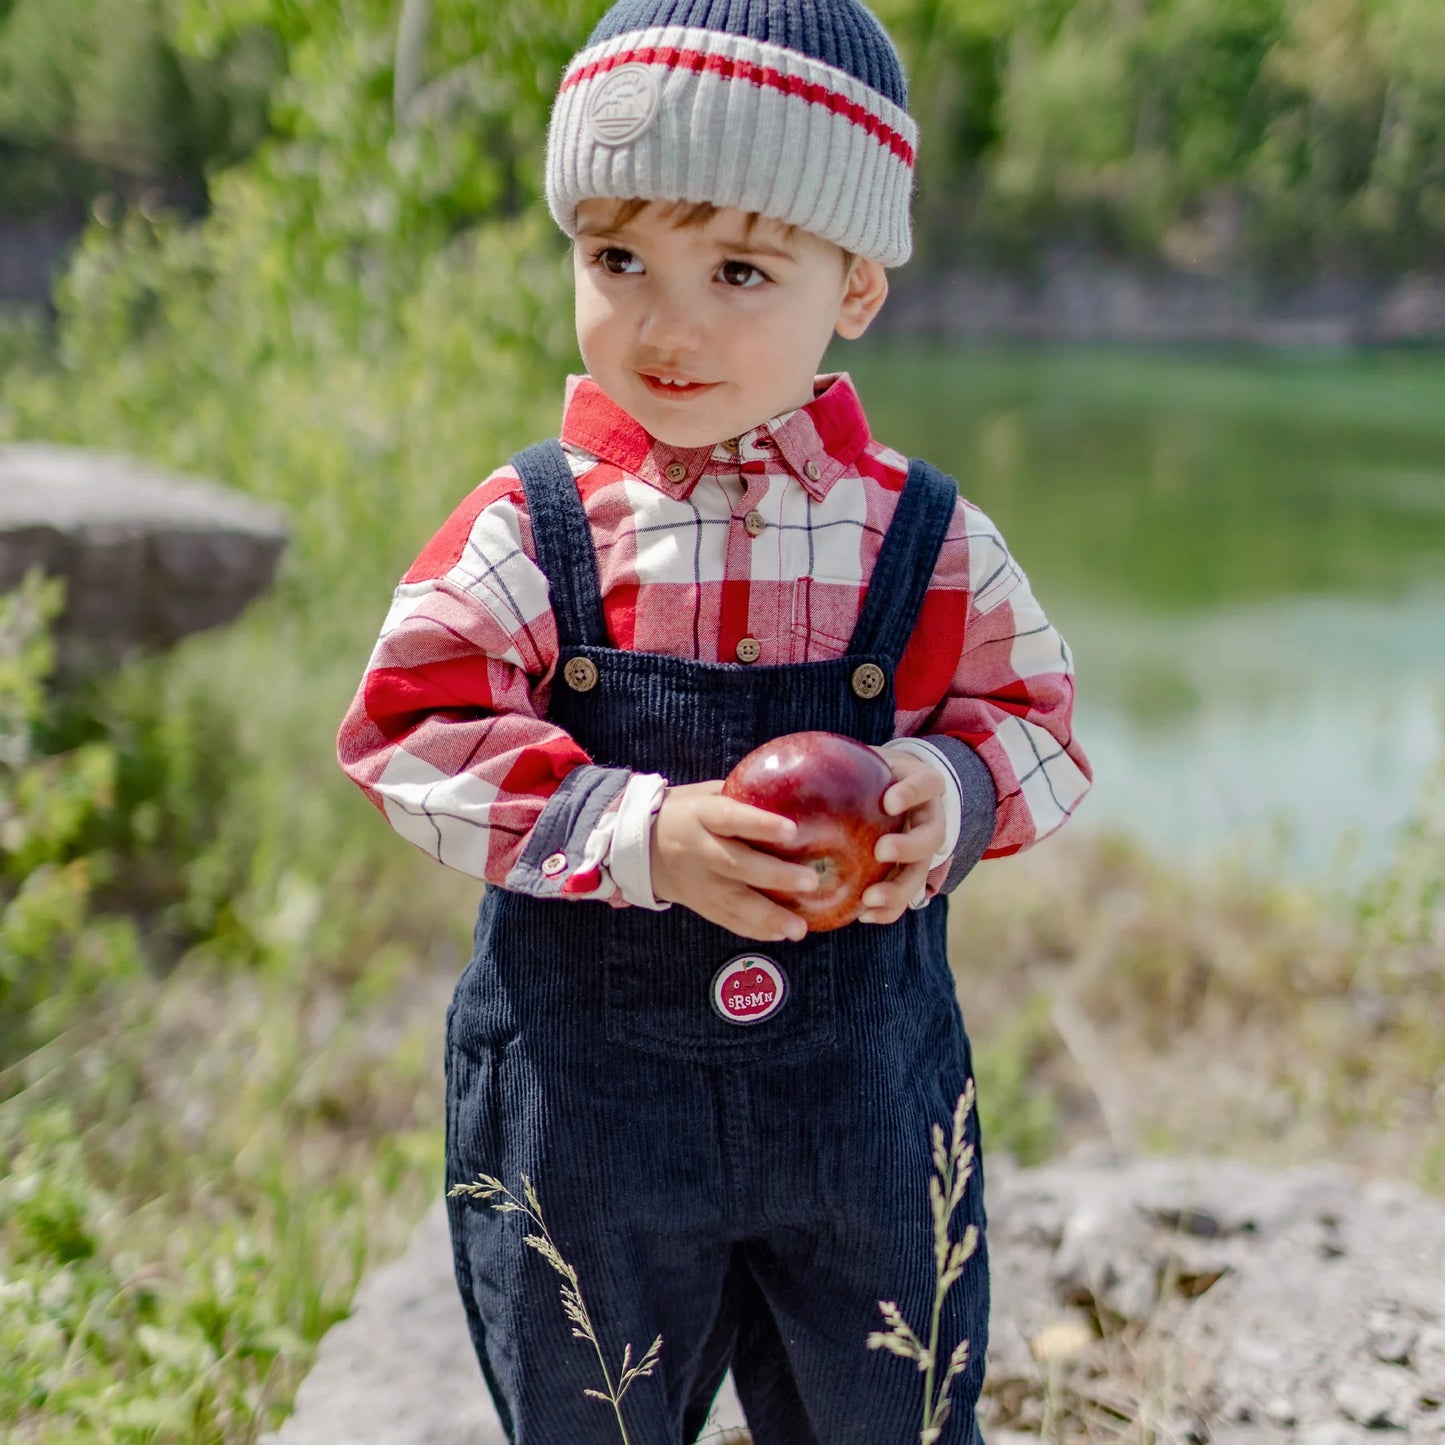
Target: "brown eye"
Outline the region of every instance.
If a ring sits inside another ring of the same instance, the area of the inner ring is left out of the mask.
[[[762,272],[750,264],[739,261],[725,261],[720,268],[720,275],[725,284],[738,288],[748,288],[758,284],[765,279]]]
[[[635,268],[635,259],[631,253],[621,248],[609,247],[599,252],[597,258],[598,264],[610,274],[618,275],[627,274]]]

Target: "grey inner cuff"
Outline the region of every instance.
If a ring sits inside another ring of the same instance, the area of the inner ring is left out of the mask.
[[[625,787],[632,774],[628,769],[582,765],[569,772],[545,806],[520,859],[514,866],[505,885],[510,889],[535,896],[557,896],[570,871],[581,863],[587,841],[605,809]],[[547,877],[541,870],[542,861],[559,851],[567,857],[569,868],[555,877]]]
[[[925,739],[944,754],[958,779],[961,803],[960,831],[951,863],[940,892],[952,892],[978,862],[993,836],[996,824],[997,797],[992,775],[978,754],[965,743],[946,735],[931,734]]]

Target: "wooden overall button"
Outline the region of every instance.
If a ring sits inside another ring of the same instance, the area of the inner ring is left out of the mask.
[[[859,698],[869,700],[878,697],[884,689],[886,680],[883,670],[875,664],[865,663],[854,669],[851,681],[852,689]]]
[[[749,512],[744,519],[745,530],[749,536],[756,538],[766,529],[766,520],[760,512],[755,510]]]
[[[738,642],[736,649],[736,655],[739,661],[745,663],[753,663],[760,657],[762,649],[759,641],[750,637],[745,637]]]
[[[578,656],[568,661],[563,670],[564,679],[569,687],[578,692],[588,692],[596,686],[599,678],[597,665],[588,658]]]

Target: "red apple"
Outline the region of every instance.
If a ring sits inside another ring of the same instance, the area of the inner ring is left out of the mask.
[[[896,865],[875,860],[874,849],[879,837],[902,828],[903,820],[884,812],[881,800],[894,779],[887,762],[873,749],[851,738],[824,731],[804,731],[776,738],[743,757],[724,781],[723,795],[794,820],[798,830],[796,843],[790,846],[752,845],[782,859],[813,866],[820,882],[816,893],[788,894],[763,890],[766,895],[802,916],[812,932],[831,931],[852,922],[862,910],[862,895],[869,886],[886,878]]]

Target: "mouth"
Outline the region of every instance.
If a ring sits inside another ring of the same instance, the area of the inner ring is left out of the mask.
[[[637,374],[649,392],[655,396],[671,400],[683,400],[701,395],[715,388],[719,384],[702,382],[652,373],[638,372]]]

